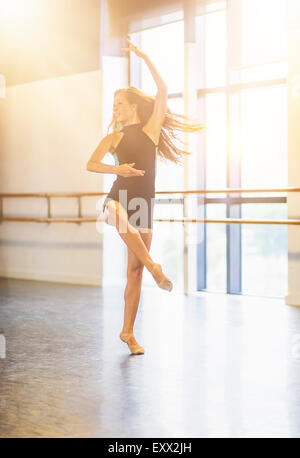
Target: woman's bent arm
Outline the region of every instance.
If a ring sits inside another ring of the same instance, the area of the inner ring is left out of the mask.
[[[116,174],[118,170],[118,166],[112,165],[108,165],[100,162],[103,158],[107,152],[109,152],[111,148],[115,135],[111,134],[106,136],[102,139],[90,158],[86,166],[86,168],[88,171],[100,173],[111,173]]]
[[[89,161],[87,165],[86,169],[91,172],[104,173],[118,174],[118,166],[111,165],[105,164],[101,162],[95,162]]]

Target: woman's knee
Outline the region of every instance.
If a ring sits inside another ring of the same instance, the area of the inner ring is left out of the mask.
[[[108,224],[115,226],[120,233],[127,233],[128,231],[132,233],[137,233],[138,231],[137,229],[129,224],[128,215],[124,207],[117,201],[112,200],[107,203],[106,206],[108,214],[106,218]]]
[[[141,279],[142,277],[144,266],[142,263],[137,263],[137,264],[130,266],[128,266],[127,273],[127,278],[136,280],[137,279]]]
[[[114,214],[113,205],[111,201],[107,202],[104,209],[104,220],[106,224],[111,225],[115,225],[114,222],[115,218]]]
[[[115,226],[117,225],[117,221],[119,221],[121,216],[120,213],[120,209],[116,201],[112,200],[111,200],[107,202],[105,206],[104,219],[107,224]]]

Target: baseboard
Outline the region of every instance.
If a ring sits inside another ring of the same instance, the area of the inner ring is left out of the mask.
[[[288,295],[286,296],[285,297],[285,301],[286,305],[288,305],[300,307],[300,295]]]
[[[80,285],[95,286],[101,286],[101,276],[87,276],[77,275],[65,273],[53,273],[45,272],[27,271],[4,269],[6,270],[0,270],[0,277],[30,280],[39,281],[45,281],[59,283],[64,283]]]

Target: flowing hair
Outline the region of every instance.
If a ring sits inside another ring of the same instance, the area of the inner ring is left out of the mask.
[[[199,132],[205,129],[205,125],[197,122],[197,120],[185,115],[173,113],[167,105],[167,108],[160,134],[157,153],[160,158],[163,159],[169,160],[175,163],[182,163],[182,158],[193,153],[184,149],[184,141],[177,136],[180,135],[174,131],[187,132]],[[146,94],[133,86],[117,90],[114,94],[123,93],[130,104],[137,104],[137,113],[142,125],[145,125],[153,112],[155,97]],[[113,118],[108,127],[108,132],[111,126],[113,131],[114,132],[119,132],[122,126]],[[179,141],[182,146],[181,148],[175,145],[174,141]]]

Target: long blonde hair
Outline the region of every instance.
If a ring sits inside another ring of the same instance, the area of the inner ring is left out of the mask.
[[[181,114],[173,113],[167,105],[167,109],[160,134],[158,146],[158,155],[160,158],[169,160],[175,163],[182,163],[182,158],[192,153],[183,149],[174,144],[174,140],[178,141],[183,145],[185,144],[174,131],[189,132],[198,132],[203,130],[206,126],[189,117]],[[154,107],[155,97],[146,94],[140,90],[132,86],[127,88],[117,90],[114,94],[123,93],[130,104],[137,104],[137,113],[142,125],[146,124],[152,113]],[[113,131],[114,132],[119,132],[121,127],[119,123],[113,118],[108,127],[108,132],[111,126]]]

